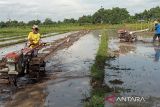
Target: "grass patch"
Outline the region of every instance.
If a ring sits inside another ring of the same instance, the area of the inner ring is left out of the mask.
[[[74,31],[88,29],[88,30],[95,29],[100,29],[108,27],[104,24],[104,25],[99,24],[93,25],[94,24],[86,25],[81,25],[81,26],[77,24],[60,24],[58,25],[49,25],[51,26],[47,25],[45,26],[46,25],[41,25],[39,26],[40,30],[40,32],[42,35],[45,34],[57,32],[62,33],[60,32],[65,32]],[[31,26],[25,26],[21,27],[13,27],[1,28],[0,31],[0,38],[10,37],[23,35],[27,35],[31,30]]]
[[[98,51],[95,59],[95,63],[92,65],[91,70],[91,78],[92,76],[91,82],[92,88],[91,93],[91,97],[88,102],[87,100],[84,105],[86,107],[104,107],[104,99],[106,91],[109,92],[110,90],[110,88],[106,86],[103,85],[104,81],[104,77],[105,71],[104,72],[105,63],[108,57],[107,55],[108,47],[108,38],[107,31],[103,31],[101,35],[101,39]]]
[[[39,26],[40,30],[40,32],[42,35],[50,33],[59,32],[59,33],[64,32],[76,31],[81,30],[89,30],[106,29],[112,29],[116,30],[124,28],[126,29],[133,30],[138,30],[148,28],[152,29],[153,28],[153,24],[151,23],[137,23],[135,24],[117,24],[113,25],[109,24],[89,24],[85,25],[73,24],[65,24],[49,25],[41,25]],[[6,38],[19,36],[24,35],[28,35],[28,34],[31,30],[31,26],[20,26],[22,27],[16,26],[18,27],[11,27],[1,28],[0,31],[0,39],[2,39]]]
[[[103,31],[101,35],[102,35],[101,38],[101,39],[98,51],[96,57],[95,62],[91,68],[92,82],[92,83],[99,81],[101,83],[103,82],[104,76],[104,71],[105,63],[107,58],[108,44],[108,36],[106,31]]]

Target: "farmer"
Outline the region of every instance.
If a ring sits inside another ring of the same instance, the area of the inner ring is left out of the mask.
[[[33,31],[29,33],[28,38],[29,46],[28,47],[34,48],[36,46],[40,44],[40,38],[39,29],[37,25],[33,25],[32,30]]]
[[[155,34],[153,38],[153,41],[154,43],[157,38],[158,37],[160,43],[160,25],[158,21],[156,21],[154,22],[155,26]]]

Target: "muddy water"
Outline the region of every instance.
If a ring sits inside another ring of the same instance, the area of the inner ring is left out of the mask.
[[[110,87],[114,89],[113,93],[116,93],[118,97],[133,97],[131,96],[143,97],[145,98],[145,102],[141,103],[141,105],[137,105],[140,103],[134,102],[118,102],[113,105],[116,107],[131,107],[129,106],[136,107],[159,107],[160,105],[160,45],[156,44],[148,43],[144,43],[146,44],[139,42],[134,44],[120,43],[116,40],[112,39],[110,42],[109,46],[112,51],[116,56],[116,58],[114,59],[108,60],[106,63],[105,84],[109,85]]]
[[[98,48],[99,41],[98,32],[92,32],[82,37],[70,47],[66,49],[61,50],[56,53],[48,60],[46,70],[47,70],[46,77],[44,77],[44,81],[34,84],[30,83],[26,83],[25,77],[24,79],[23,77],[24,84],[27,84],[24,89],[23,87],[19,89],[15,92],[11,92],[7,90],[3,90],[1,91],[5,92],[7,92],[0,96],[0,103],[3,107],[4,104],[7,107],[45,107],[43,106],[50,107],[82,107],[83,105],[83,99],[84,99],[89,96],[90,84],[90,78],[89,74],[90,70],[90,67],[94,61],[95,56]]]
[[[58,77],[56,80],[52,80],[48,82],[48,87],[47,85],[46,91],[48,94],[46,98],[45,105],[48,107],[82,107],[83,105],[82,100],[86,98],[85,97],[89,95],[90,85],[90,77],[89,79],[90,66],[92,65],[95,55],[97,51],[99,38],[98,37],[98,33],[95,32],[87,35],[84,37],[83,37],[77,42],[74,45],[67,49],[59,51],[55,56],[54,58],[49,61],[51,65],[49,65],[49,71],[54,71],[54,69],[62,73],[60,73],[59,72]],[[52,64],[51,63],[55,61],[56,58],[58,62],[56,63],[58,63],[56,67]]]

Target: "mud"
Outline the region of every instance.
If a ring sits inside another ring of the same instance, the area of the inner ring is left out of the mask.
[[[160,77],[159,79],[160,73],[160,48],[159,44],[152,44],[151,42],[152,38],[143,38],[143,41],[147,41],[149,42],[144,42],[140,41],[131,44],[127,43],[119,43],[119,39],[110,39],[109,45],[110,49],[110,53],[112,57],[111,59],[106,62],[105,73],[105,84],[112,88],[115,90],[111,93],[113,96],[113,92],[116,96],[121,97],[126,97],[126,96],[130,97],[135,96],[140,97],[144,97],[146,101],[142,103],[133,102],[117,102],[113,105],[111,106],[118,107],[159,107],[160,103]],[[109,107],[112,105],[108,106]]]
[[[55,106],[56,107],[80,107],[84,106],[82,101],[87,97],[85,96],[89,96],[90,85],[90,67],[94,61],[95,55],[97,51],[99,41],[98,32],[92,32],[84,36],[84,34],[82,33],[76,35],[72,33],[70,33],[70,38],[67,43],[61,46],[53,53],[46,58],[47,62],[46,71],[47,69],[47,71],[45,75],[37,84],[33,81],[28,80],[27,77],[20,78],[18,87],[17,89],[13,89],[6,84],[1,84],[2,89],[1,87],[0,96],[0,105],[3,107],[3,106],[10,107],[45,107],[43,106],[51,107]],[[48,40],[52,41],[59,42],[63,40],[63,36],[65,39],[67,35],[62,35],[62,37],[56,37],[51,40],[51,39]],[[50,51],[51,47],[49,46],[45,51]],[[47,38],[45,38],[46,40],[47,42]]]
[[[56,81],[54,81],[52,80],[47,83],[49,84],[46,91],[48,92],[48,96],[46,98],[45,106],[54,107],[52,106],[59,107],[82,107],[83,105],[83,99],[85,99],[88,95],[89,97],[90,84],[90,80],[89,76],[90,72],[90,67],[93,63],[94,59],[98,46],[98,40],[99,42],[98,33],[96,32],[93,33],[91,33],[82,38],[67,49],[62,50],[57,53],[54,58],[49,61],[48,70],[52,72],[52,70],[57,69],[58,72]],[[59,59],[58,60],[56,68],[51,63],[53,63],[53,59],[55,62],[55,59]]]

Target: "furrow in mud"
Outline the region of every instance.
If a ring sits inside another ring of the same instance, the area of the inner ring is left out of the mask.
[[[110,39],[109,48],[110,46],[110,54],[113,57],[106,61],[106,65],[105,72],[106,70],[105,77],[105,84],[112,88],[114,92],[110,93],[107,93],[106,97],[111,94],[116,96],[117,97],[134,97],[142,98],[142,96],[145,100],[138,103],[137,101],[133,102],[134,101],[128,101],[127,103],[118,101],[113,105],[116,107],[128,107],[132,106],[137,107],[158,107],[156,106],[160,104],[160,92],[159,94],[160,86],[159,78],[160,72],[159,73],[160,65],[160,48],[159,44],[155,43],[152,43],[152,38],[143,38],[143,39],[134,43],[121,43],[116,39]],[[106,106],[110,105],[106,100]],[[143,41],[149,41],[147,42],[141,42]]]
[[[52,45],[48,47],[44,50],[41,52],[50,51],[52,54],[47,55],[46,59],[44,60],[48,61],[46,69],[47,71],[46,73],[38,83],[35,83],[27,79],[27,77],[23,77],[18,80],[19,88],[15,90],[11,90],[11,89],[7,84],[5,88],[1,83],[2,90],[1,88],[1,94],[0,103],[3,107],[3,105],[7,107],[18,107],[27,106],[34,107],[36,106],[41,107],[46,106],[50,106],[52,107],[54,105],[61,106],[61,104],[58,100],[60,99],[56,97],[59,94],[62,94],[62,96],[58,96],[62,99],[67,98],[68,94],[73,92],[73,96],[68,99],[68,102],[63,103],[69,106],[68,107],[70,106],[69,101],[76,100],[74,104],[72,105],[82,106],[81,99],[78,99],[85,97],[81,94],[85,94],[86,91],[89,90],[89,67],[93,61],[95,56],[94,55],[96,52],[97,47],[98,49],[98,43],[99,39],[98,37],[98,33],[89,33],[89,31],[88,31],[82,30],[84,31],[79,31],[68,35],[60,39],[55,40],[52,44]],[[82,85],[85,90],[84,92],[80,93],[79,92],[81,89],[78,88],[79,85]],[[55,49],[55,44],[60,44],[67,39],[67,42],[65,42],[61,45]],[[52,88],[57,90],[56,91],[55,93],[52,93]],[[53,100],[52,102],[50,98],[53,94]],[[66,97],[63,92],[64,91],[65,91],[66,89]],[[57,85],[62,85],[62,87],[57,87]],[[87,46],[91,46],[89,50]],[[7,93],[4,93],[6,89]],[[90,40],[94,40],[95,41],[90,41]],[[64,89],[65,90],[60,90],[60,89]],[[78,96],[76,97],[74,98],[74,96]],[[55,103],[50,103],[53,102]]]

